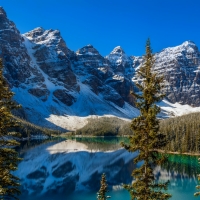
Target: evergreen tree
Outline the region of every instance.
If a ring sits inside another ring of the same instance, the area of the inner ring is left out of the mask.
[[[200,151],[200,123],[199,119],[200,117],[200,113],[192,113],[190,114],[189,114],[177,117],[165,119],[166,120],[161,120],[160,125],[160,132],[165,133],[163,134],[167,135],[167,139],[169,142],[167,146],[162,148],[164,150],[176,152],[180,152],[180,149],[182,153],[199,153]]]
[[[11,147],[13,147],[19,144],[18,143],[14,138],[19,136],[20,135],[15,132],[10,132],[11,128],[17,127],[17,123],[12,116],[11,110],[20,107],[14,103],[12,99],[13,93],[10,91],[8,86],[3,76],[3,66],[1,58],[0,60],[0,199],[17,199],[16,195],[20,193],[18,188],[19,184],[19,179],[15,176],[11,172],[17,169],[17,164],[19,160],[17,152]]]
[[[100,200],[108,200],[106,199],[110,198],[110,196],[106,196],[106,194],[108,191],[107,186],[108,188],[106,181],[106,177],[105,173],[102,174],[101,183],[100,181],[101,185],[99,192],[97,194],[97,199]]]
[[[138,152],[138,156],[134,160],[135,163],[142,161],[141,167],[134,169],[132,173],[134,180],[132,184],[123,186],[130,192],[131,200],[163,200],[168,199],[172,196],[162,191],[167,189],[167,183],[158,183],[155,178],[153,172],[153,167],[165,161],[164,157],[159,155],[157,149],[166,146],[166,140],[165,135],[159,133],[159,120],[155,117],[160,111],[160,109],[155,103],[161,100],[165,95],[160,93],[163,85],[163,77],[156,76],[158,75],[152,72],[152,68],[155,62],[150,45],[150,40],[147,40],[146,47],[146,54],[144,57],[144,62],[143,66],[139,69],[138,74],[142,80],[140,84],[138,83],[136,84],[139,89],[142,93],[133,93],[133,95],[136,99],[136,105],[140,112],[140,116],[132,120],[131,127],[133,131],[133,135],[129,137],[129,144],[121,143],[129,152]]]

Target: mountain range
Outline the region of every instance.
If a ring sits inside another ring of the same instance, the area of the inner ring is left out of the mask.
[[[103,56],[90,44],[81,48],[75,52],[68,48],[59,30],[46,30],[41,27],[36,28],[24,34],[21,34],[14,23],[8,19],[7,15],[4,9],[0,6],[0,56],[3,60],[4,64],[4,77],[6,78],[11,89],[15,94],[14,99],[23,107],[16,114],[37,125],[54,128],[63,128],[69,130],[74,130],[86,124],[85,120],[89,117],[111,115],[129,119],[138,115],[139,111],[135,108],[134,99],[130,94],[130,91],[139,92],[135,84],[141,81],[137,74],[137,71],[143,63],[143,56],[128,56],[120,46],[114,48],[108,56]],[[200,52],[194,42],[190,41],[186,41],[179,46],[166,48],[155,54],[155,65],[153,70],[159,75],[164,76],[164,91],[166,94],[166,99],[158,104],[162,107],[161,117],[184,114],[185,113],[199,111],[200,101]]]

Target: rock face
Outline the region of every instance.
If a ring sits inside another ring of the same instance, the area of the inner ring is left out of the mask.
[[[58,30],[45,30],[40,27],[21,35],[13,22],[8,19],[4,9],[0,6],[0,56],[4,62],[4,75],[13,91],[16,93],[15,100],[22,104],[28,120],[36,123],[43,124],[45,120],[52,114],[61,115],[69,114],[74,115],[104,114],[112,114],[125,117],[133,117],[134,105],[134,100],[130,93],[131,90],[137,92],[138,90],[134,83],[138,81],[137,71],[143,63],[143,57],[127,56],[124,50],[119,46],[115,48],[108,56],[104,57],[99,54],[98,50],[91,45],[87,45],[76,52],[70,51]],[[162,51],[155,54],[156,60],[154,70],[159,76],[164,76],[165,82],[164,91],[168,100],[173,103],[177,102],[194,106],[200,106],[200,90],[199,86],[200,82],[200,53],[197,46],[192,41],[187,41],[179,46],[167,48]],[[31,116],[33,112],[38,120],[37,122]]]
[[[71,106],[73,104],[74,100],[75,100],[73,96],[67,93],[66,90],[58,89],[54,91],[53,94],[57,99],[63,103],[68,106]]]
[[[155,61],[154,71],[160,76],[164,76],[164,85],[165,83],[164,91],[168,100],[173,103],[177,102],[182,104],[186,104],[194,106],[200,106],[200,74],[200,53],[197,46],[191,41],[187,41],[182,44],[178,46],[174,47],[170,47],[163,50],[155,54],[155,58],[156,62]],[[132,57],[133,61],[133,66],[136,71],[142,65],[143,61],[143,57]],[[133,73],[132,76],[134,82],[137,81],[137,73]]]
[[[130,103],[128,104],[134,105],[134,101],[130,94],[130,91],[133,90],[133,84],[131,80],[131,79],[134,74],[133,62],[132,58],[127,56],[124,51],[119,45],[118,47],[114,48],[112,52],[107,56],[106,57],[110,62],[111,63],[112,75],[106,82],[108,84],[116,90],[120,95],[123,99],[125,101]],[[131,74],[131,76],[128,75]]]
[[[165,80],[165,89],[164,89],[168,99],[173,103],[178,102],[182,104],[188,104],[194,106],[200,106],[200,53],[197,46],[191,41],[187,41],[179,46],[172,48],[167,48],[160,52],[156,54],[156,58],[155,71],[164,76]]]
[[[96,49],[91,45],[87,45],[76,52],[76,58],[74,62],[73,61],[74,65],[75,72],[79,77],[80,81],[84,84],[90,86],[92,91],[97,95],[102,95],[103,99],[107,101],[109,101],[115,104],[120,107],[124,107],[124,100],[120,94],[118,93],[117,88],[112,87],[111,85],[107,84],[107,80],[111,78],[113,74],[113,73],[111,69],[111,64],[106,58],[102,57]]]
[[[71,68],[71,64],[69,58],[69,54],[71,54],[71,52],[67,47],[58,30],[44,30],[43,28],[39,27],[23,35],[28,40],[32,43],[33,55],[35,59],[37,64],[40,68],[48,77],[51,82],[60,85],[69,90],[74,90],[79,91],[79,88],[76,81],[76,77],[72,71]]]
[[[25,47],[23,44],[24,39],[23,38],[20,34],[15,25],[12,21],[8,20],[7,16],[3,8],[1,6],[0,8],[0,57],[3,58],[4,64],[5,65],[4,74],[10,85],[18,87],[21,84],[25,83],[27,79],[31,77],[30,66],[30,59],[28,55]]]

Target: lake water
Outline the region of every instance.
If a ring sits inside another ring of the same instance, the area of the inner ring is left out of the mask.
[[[22,194],[20,197],[21,200],[43,199],[54,200],[92,200],[96,199],[96,194],[100,186],[100,182],[101,174],[105,172],[107,177],[107,182],[109,186],[109,194],[113,200],[119,200],[130,199],[129,193],[123,189],[122,184],[125,183],[131,183],[132,179],[130,175],[132,170],[137,167],[132,161],[136,154],[128,152],[121,148],[120,142],[127,139],[123,138],[77,138],[75,139],[48,141],[35,140],[31,141],[23,141],[20,148],[18,150],[24,159],[19,165],[16,175],[21,178],[22,187],[21,188]],[[157,179],[161,181],[170,180],[170,183],[168,187],[168,193],[172,194],[172,200],[189,200],[196,199],[193,194],[196,192],[195,187],[197,183],[196,177],[199,172],[198,162],[196,157],[191,156],[171,155],[168,162],[162,166],[156,167],[154,171]]]

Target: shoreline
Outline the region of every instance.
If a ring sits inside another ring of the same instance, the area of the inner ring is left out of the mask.
[[[129,137],[128,135],[118,136],[102,136],[86,135],[66,135],[62,134],[58,136],[54,136],[52,135],[51,137],[45,136],[38,136],[38,135],[30,137],[20,139],[19,141],[29,140],[34,139],[50,139],[58,137],[67,139],[68,137],[71,138],[111,138],[111,137],[115,138],[119,138],[119,137],[123,138],[127,138]],[[178,152],[168,151],[156,149],[159,153],[167,154],[178,155],[183,155],[200,157],[200,151],[199,153],[191,152],[183,152],[185,153]]]
[[[183,153],[170,151],[160,150],[156,150],[160,153],[168,154],[177,155],[181,155],[194,156],[200,156],[200,153],[194,153],[190,152],[186,153],[187,152]]]

